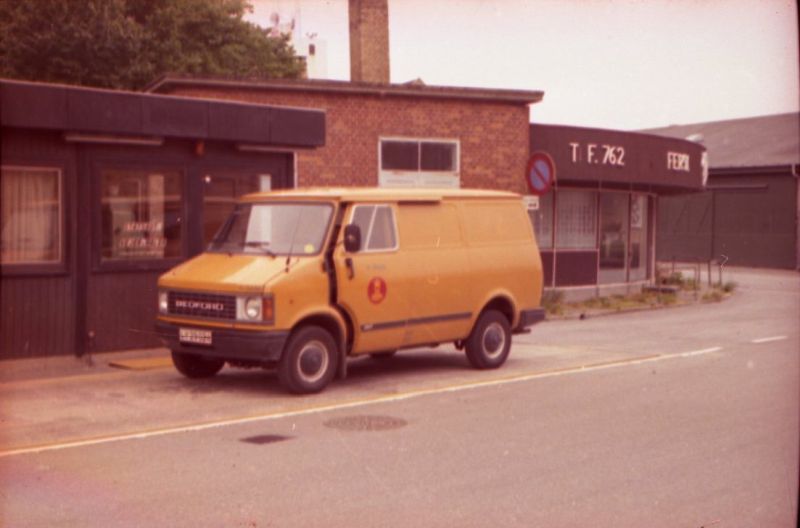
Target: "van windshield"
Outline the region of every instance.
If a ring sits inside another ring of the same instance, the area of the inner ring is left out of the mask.
[[[332,204],[265,203],[239,204],[209,245],[208,251],[216,252],[277,255],[309,255],[318,253],[322,247],[333,209]]]

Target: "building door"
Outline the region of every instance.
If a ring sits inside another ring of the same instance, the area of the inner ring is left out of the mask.
[[[648,197],[643,194],[633,194],[631,197],[630,208],[630,248],[628,261],[629,265],[629,274],[628,281],[640,281],[648,278],[649,263],[648,260],[649,251],[648,236],[650,231],[649,226],[649,216]]]
[[[202,177],[203,201],[202,224],[202,249],[206,248],[210,243],[219,229],[234,209],[236,201],[245,194],[287,187],[285,179],[270,173],[224,169],[209,170]],[[276,182],[273,188],[273,178]]]
[[[598,283],[603,284],[625,283],[627,279],[626,263],[628,258],[629,212],[629,194],[605,192],[600,194],[600,225],[599,248],[599,266]]]

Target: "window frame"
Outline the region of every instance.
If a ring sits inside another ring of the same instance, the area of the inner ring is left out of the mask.
[[[378,184],[382,187],[399,187],[408,186],[436,187],[449,186],[455,188],[460,188],[461,160],[461,147],[460,140],[456,138],[428,138],[393,136],[379,136],[377,150],[379,179]],[[390,142],[416,143],[418,147],[417,152],[418,170],[407,170],[387,169],[383,168],[383,145]],[[421,168],[423,144],[441,144],[455,147],[454,161],[455,165],[454,170],[425,170]],[[433,183],[426,183],[433,178]],[[399,183],[398,178],[405,180]]]
[[[94,176],[93,181],[92,204],[94,209],[92,221],[92,272],[146,271],[165,271],[172,268],[186,260],[188,254],[189,236],[187,217],[189,202],[188,192],[189,180],[187,168],[183,164],[159,163],[153,165],[142,163],[126,163],[99,163],[94,165],[92,172]],[[180,179],[179,186],[181,193],[179,210],[181,215],[180,236],[180,252],[177,256],[160,258],[124,259],[103,259],[102,237],[103,233],[102,212],[103,172],[108,170],[177,173]]]
[[[3,170],[44,171],[52,171],[56,173],[58,182],[58,231],[59,245],[57,261],[37,262],[18,262],[12,263],[0,262],[0,272],[5,276],[56,275],[63,275],[69,273],[69,249],[67,227],[67,214],[69,189],[66,184],[67,172],[63,163],[43,164],[39,162],[31,162],[19,161],[0,164],[0,177]]]
[[[352,206],[350,210],[347,225],[352,225],[356,210],[360,207],[370,207],[374,208],[370,224],[370,230],[366,233],[361,233],[362,248],[359,251],[351,254],[365,254],[388,253],[397,252],[399,249],[399,232],[398,232],[396,215],[392,204],[380,203],[357,203]],[[385,248],[375,249],[367,249],[366,245],[369,240],[377,213],[379,207],[387,208],[391,214],[392,225],[394,237],[394,246]]]

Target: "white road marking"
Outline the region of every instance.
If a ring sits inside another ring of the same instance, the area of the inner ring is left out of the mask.
[[[788,339],[788,336],[782,335],[783,336],[778,336],[768,337],[756,339],[751,340],[751,343],[758,344],[760,344],[772,342]]]
[[[712,347],[708,348],[689,352],[679,354],[680,357],[690,357],[702,355],[715,352],[722,350],[722,347]]]
[[[162,428],[115,435],[107,435],[70,441],[15,448],[0,452],[0,458],[29,454],[34,454],[52,451],[132,440],[145,439],[173,434],[202,431],[210,429],[326,412],[370,405],[400,401],[431,395],[449,393],[552,377],[592,372],[602,370],[678,358],[692,357],[721,350],[721,346],[679,354],[657,354],[604,362],[548,371],[514,375],[503,378],[409,391],[404,393],[387,395],[278,412]]]

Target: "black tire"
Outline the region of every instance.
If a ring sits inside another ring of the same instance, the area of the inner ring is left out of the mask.
[[[285,347],[278,368],[278,377],[280,382],[288,391],[298,394],[317,393],[324,389],[334,377],[338,361],[338,348],[334,339],[327,331],[320,327],[314,326],[304,326],[292,334]]]
[[[188,378],[194,379],[211,377],[217,374],[223,368],[225,361],[221,359],[209,358],[194,354],[172,351],[172,360],[175,367],[180,373]]]
[[[466,356],[473,367],[480,369],[490,369],[500,367],[506,360],[510,352],[511,336],[510,324],[508,320],[501,312],[494,310],[486,310],[478,319],[470,335],[465,342]]]
[[[391,350],[387,351],[384,351],[371,353],[370,356],[373,359],[381,361],[386,360],[392,358],[396,354],[397,350]]]

